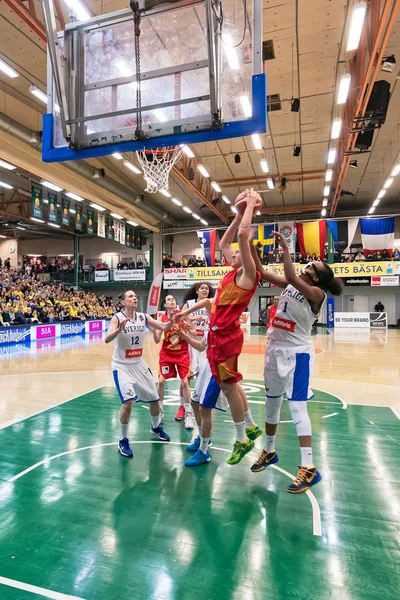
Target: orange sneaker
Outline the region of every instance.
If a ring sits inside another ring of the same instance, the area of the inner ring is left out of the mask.
[[[175,420],[178,421],[183,421],[185,416],[185,410],[184,406],[180,406],[175,416]]]

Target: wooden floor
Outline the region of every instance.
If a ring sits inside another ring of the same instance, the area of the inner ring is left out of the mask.
[[[299,459],[298,441],[286,401],[283,405],[276,445],[280,461],[262,473],[253,474],[249,468],[256,459],[264,438],[256,440],[256,447],[239,465],[229,466],[224,462],[235,437],[230,413],[214,415],[210,463],[193,469],[184,466],[187,445],[195,434],[173,420],[179,396],[177,381],[167,383],[164,425],[172,440],[167,444],[154,440],[149,431],[149,411],[144,405],[135,405],[129,433],[136,456],[130,461],[117,453],[119,399],[110,374],[111,345],[106,346],[98,336],[41,342],[35,345],[9,348],[0,361],[0,600],[128,600],[323,600],[395,600],[400,588],[400,372],[399,367],[400,331],[328,333],[320,328],[313,339],[317,350],[313,400],[309,401],[315,462],[324,479],[306,495],[292,496],[285,489],[296,473]],[[254,418],[261,425],[264,418],[264,385],[262,380],[264,341],[257,328],[247,335],[241,363],[245,389]],[[157,348],[149,339],[145,358],[154,370],[157,366]]]

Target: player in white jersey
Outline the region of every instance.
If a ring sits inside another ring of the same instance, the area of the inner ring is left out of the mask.
[[[152,426],[150,432],[163,441],[170,441],[169,437],[160,426],[160,418],[159,397],[152,373],[142,357],[146,325],[150,325],[154,329],[165,331],[172,327],[173,321],[162,323],[144,313],[136,312],[137,302],[137,295],[132,291],[125,291],[120,297],[123,306],[123,310],[113,316],[105,338],[106,343],[114,342],[114,350],[112,362],[113,378],[122,404],[120,410],[120,422],[121,438],[119,442],[119,454],[130,458],[134,456],[129,444],[128,431],[133,402],[144,402],[149,403],[150,414]]]
[[[296,478],[287,489],[289,493],[295,494],[304,492],[321,480],[321,476],[313,463],[311,443],[312,436],[311,424],[308,414],[306,401],[313,397],[310,382],[314,361],[314,349],[311,337],[312,326],[326,298],[326,292],[336,295],[342,294],[342,285],[335,277],[329,265],[321,261],[310,262],[303,268],[301,274],[297,277],[285,239],[280,233],[273,232],[283,251],[285,276],[281,277],[265,271],[258,260],[257,268],[260,269],[262,278],[279,287],[285,288],[280,296],[276,313],[267,332],[268,343],[265,355],[264,377],[266,390],[265,410],[266,432],[266,445],[257,461],[250,469],[254,472],[259,472],[279,460],[275,447],[276,432],[284,393],[287,397],[291,414],[299,439],[301,454],[301,465]],[[253,255],[257,263],[256,252],[254,248]]]

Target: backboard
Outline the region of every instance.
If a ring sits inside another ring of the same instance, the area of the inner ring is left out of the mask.
[[[158,0],[140,0],[140,34],[136,39],[139,48],[140,68],[135,54],[135,34],[134,15],[131,8],[68,24],[63,32],[56,32],[52,0],[42,0],[48,41],[48,114],[43,117],[43,161],[52,162],[107,155],[116,152],[124,152],[237,137],[266,131],[266,81],[262,69],[261,44],[262,0],[181,0],[163,3]]]

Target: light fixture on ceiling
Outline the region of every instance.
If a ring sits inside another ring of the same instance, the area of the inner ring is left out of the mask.
[[[182,202],[176,198],[174,197],[171,198],[171,199],[173,203],[180,207],[183,206]]]
[[[337,151],[336,148],[330,148],[328,154],[327,164],[330,165],[334,164],[334,163],[336,159],[336,155]]]
[[[102,212],[106,210],[105,208],[95,203],[91,203],[90,206],[91,207],[97,210],[98,211]]]
[[[239,61],[235,46],[232,38],[230,34],[224,33],[222,37],[222,41],[225,54],[230,70],[238,70],[240,67]]]
[[[189,146],[182,144],[180,146],[183,150],[183,151],[188,157],[189,158],[194,158],[195,154],[194,153]]]
[[[87,9],[80,1],[81,0],[65,0],[65,1],[69,8],[75,12],[76,16],[79,21],[84,21],[88,20],[92,17],[91,16]]]
[[[300,104],[300,99],[298,98],[292,98],[291,103],[291,112],[299,112]]]
[[[82,202],[85,199],[71,192],[67,192],[65,195],[70,198],[76,201]]]
[[[171,196],[171,195],[168,191],[164,189],[159,189],[160,193],[164,195],[165,197],[170,198]]]
[[[376,201],[375,199],[372,205],[374,207],[378,206],[379,202],[380,204],[380,199],[376,199]]]
[[[219,193],[221,192],[221,188],[220,187],[217,183],[213,181],[211,184],[211,185],[216,192]]]
[[[324,197],[327,197],[330,193],[330,186],[325,184],[323,193]]]
[[[237,165],[238,164],[241,162],[241,157],[239,153],[238,153],[237,154],[236,153],[234,157],[234,161]]]
[[[260,161],[260,165],[262,170],[264,173],[268,173],[269,172],[269,168],[268,163],[266,159],[261,159]]]
[[[46,104],[47,104],[47,97],[46,93],[45,93],[36,86],[35,85],[31,85],[29,89],[30,93],[32,94],[43,103]]]
[[[342,124],[342,119],[340,118],[335,118],[332,124],[331,134],[331,138],[332,140],[337,139],[339,138],[341,130]]]
[[[293,156],[295,157],[299,157],[301,152],[301,146],[299,145],[295,145],[293,151]]]
[[[205,167],[201,164],[200,163],[197,167],[200,172],[204,177],[209,178],[210,176],[208,172]]]
[[[63,188],[46,180],[41,179],[40,182],[42,185],[52,190],[57,192],[61,192],[63,189]]]
[[[70,208],[69,211],[71,214],[76,214],[76,210],[72,208]]]
[[[124,161],[124,166],[131,170],[133,172],[137,174],[141,174],[141,170],[137,168],[134,164],[128,161]]]
[[[227,196],[226,195],[222,195],[222,199],[225,203],[229,205],[230,203],[231,205],[231,202]]]
[[[326,198],[324,198],[322,204],[323,207],[326,207],[328,204],[328,199]]]
[[[231,211],[235,214],[239,213],[238,212],[237,209],[233,206],[231,206]]]
[[[187,208],[189,207],[183,206],[182,207],[183,209],[186,213],[191,214],[192,214],[192,213],[191,209]]]
[[[30,221],[31,220],[35,222],[37,222],[43,224],[46,222],[44,220],[33,217],[30,217]]]
[[[387,190],[382,190],[378,193],[377,198],[381,199],[385,195],[386,191]]]
[[[393,170],[391,174],[391,177],[396,177],[400,172],[400,163],[396,165]]]
[[[60,225],[59,225],[55,223],[47,222],[47,226],[48,225],[55,228],[60,228]]]
[[[352,160],[354,161],[350,161],[349,166],[354,169],[358,167],[358,163],[357,160]]]
[[[207,223],[204,219],[200,219],[200,222],[207,226],[208,225],[208,221]]]
[[[26,229],[26,227],[23,227],[19,225],[17,225],[16,228],[17,229],[25,231]]]
[[[4,168],[11,171],[11,170],[15,170],[17,167],[9,163],[8,162],[1,159],[0,160],[0,167]]]
[[[192,215],[196,220],[200,220],[201,219],[200,216],[195,213],[192,213]]]
[[[252,134],[252,139],[254,147],[257,150],[262,150],[262,143],[259,134]]]
[[[326,212],[326,208],[323,208],[321,211],[321,216],[324,216],[322,217],[326,216],[327,210]]]
[[[123,159],[123,155],[120,153],[116,152],[111,155],[118,160],[122,160]]]
[[[383,186],[384,189],[388,189],[392,184],[393,182],[393,178],[388,178],[385,182]]]
[[[133,221],[127,221],[127,223],[135,227],[138,227],[138,223],[137,223]]]
[[[11,189],[9,190],[13,189],[13,186],[9,185],[8,183],[0,181],[0,187],[2,187],[6,189]]]
[[[256,216],[261,216],[261,211],[257,211],[256,214]]]
[[[122,220],[123,218],[122,216],[117,213],[113,212],[112,213],[111,211],[110,216],[118,220]]]
[[[396,63],[395,56],[393,55],[389,55],[391,56],[384,57],[382,60],[382,71],[391,73]]]
[[[0,238],[6,239],[7,237],[8,236],[2,235],[0,235]]]
[[[332,169],[327,169],[325,176],[325,180],[326,182],[330,182],[332,179],[333,173]]]
[[[43,204],[48,204],[48,199],[43,199]]]
[[[375,207],[373,206],[369,209],[368,214],[370,214],[374,213],[375,209]]]
[[[159,109],[155,109],[154,112],[155,115],[159,122],[166,122],[169,120],[167,116]]]
[[[242,107],[244,115],[248,118],[252,116],[252,108],[250,102],[250,101],[247,95],[242,95],[241,97],[240,95],[240,100]]]
[[[346,50],[347,52],[356,50],[358,48],[362,31],[367,7],[366,3],[362,0],[355,3],[353,6],[347,41]]]
[[[267,178],[267,185],[270,190],[273,190],[275,187],[275,179],[271,177]]]
[[[7,76],[11,78],[15,78],[19,76],[19,73],[9,66],[6,62],[1,59],[0,60],[0,71],[4,73]]]
[[[345,103],[346,102],[350,87],[351,81],[351,75],[348,73],[346,73],[341,76],[339,84],[339,88],[337,100],[337,104],[340,105]]]

